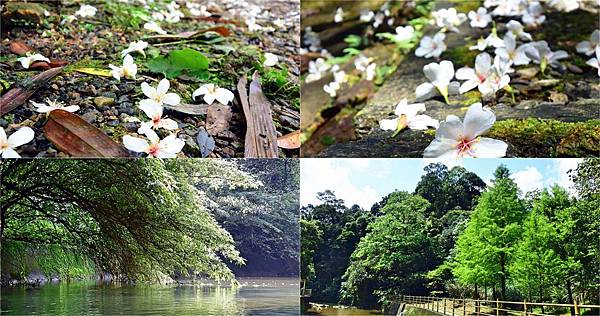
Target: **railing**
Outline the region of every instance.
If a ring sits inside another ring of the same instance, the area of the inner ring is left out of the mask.
[[[408,305],[429,310],[443,315],[458,316],[476,315],[489,316],[511,315],[540,316],[549,316],[558,314],[548,314],[544,310],[553,309],[567,308],[571,311],[559,315],[570,315],[572,310],[576,316],[580,316],[587,310],[600,310],[600,305],[590,305],[580,304],[576,301],[572,304],[536,303],[524,301],[521,302],[509,301],[446,298],[418,296],[407,296],[403,295],[398,298],[398,302]]]

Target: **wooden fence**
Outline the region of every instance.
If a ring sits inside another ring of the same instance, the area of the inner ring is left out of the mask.
[[[479,315],[486,316],[514,315],[537,316],[564,315],[570,315],[573,313],[577,316],[584,315],[584,311],[591,311],[592,313],[600,311],[600,305],[590,305],[580,304],[576,301],[572,304],[537,303],[524,301],[520,302],[510,301],[488,300],[462,299],[419,296],[399,296],[398,303],[425,309],[444,315],[455,316]],[[563,312],[556,312],[562,309],[567,311]]]

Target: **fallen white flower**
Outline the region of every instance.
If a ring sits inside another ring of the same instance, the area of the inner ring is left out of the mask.
[[[470,11],[468,14],[469,20],[470,18],[470,23],[471,27],[484,28],[492,21],[492,17],[484,7],[480,7],[477,11]]]
[[[310,61],[309,64],[309,74],[305,77],[305,82],[308,83],[315,81],[320,80],[322,77],[327,71],[331,67],[330,65],[326,63],[325,59],[321,58],[319,58],[315,61]]]
[[[148,48],[148,42],[146,42],[141,40],[139,41],[130,43],[128,48],[122,51],[121,53],[121,57],[123,57],[133,52],[138,52],[142,54],[145,58],[145,54],[144,49]]]
[[[277,55],[270,53],[265,53],[264,58],[265,56],[265,60],[263,64],[266,67],[272,67],[278,64],[278,61],[279,59]]]
[[[5,158],[20,158],[20,156],[14,149],[33,140],[35,133],[31,128],[27,127],[22,127],[12,134],[7,138],[6,132],[3,127],[0,127],[0,157]]]
[[[598,69],[598,75],[600,78],[600,45],[596,47],[596,52],[595,50],[596,56],[596,57],[591,59],[587,61],[587,65]]]
[[[175,93],[167,93],[170,86],[170,82],[166,79],[162,79],[159,83],[156,88],[151,87],[148,83],[144,82],[141,85],[142,92],[150,99],[145,99],[140,101],[140,105],[154,102],[161,106],[164,104],[175,105],[179,105],[181,98]]]
[[[442,121],[437,129],[435,138],[432,142],[425,150],[423,154],[424,158],[461,158],[465,157],[480,158],[494,158],[505,157],[508,145],[502,141],[489,138],[479,137],[490,129],[495,122],[496,118],[493,112],[488,109],[484,109],[481,103],[475,103],[469,107],[464,119],[464,124],[456,115],[448,115],[445,121]]]
[[[584,41],[578,44],[576,48],[577,52],[590,56],[594,55],[595,52],[597,47],[600,46],[600,29],[597,29],[592,33],[590,37],[590,41]]]
[[[204,84],[193,92],[192,97],[194,100],[197,96],[204,95],[203,99],[209,106],[216,100],[223,105],[227,105],[228,103],[233,101],[234,97],[234,93],[227,89],[218,87],[213,84]]]
[[[579,8],[579,4],[578,0],[548,0],[548,4],[556,9],[560,11],[566,12],[570,12],[575,10]]]
[[[50,62],[50,60],[42,55],[38,53],[34,54],[23,57],[17,59],[25,69],[29,69],[30,65],[34,62],[37,61],[41,61]]]
[[[436,128],[439,126],[439,122],[427,115],[419,114],[426,111],[425,105],[424,103],[408,104],[408,99],[403,99],[398,103],[394,112],[397,118],[391,119],[385,119],[381,121],[379,125],[382,130],[386,130],[395,131],[392,137],[394,137],[402,130],[407,127],[414,130],[425,130],[431,127]]]
[[[430,58],[434,57],[438,58],[447,48],[446,44],[444,43],[445,37],[445,33],[437,33],[433,38],[429,36],[425,36],[420,40],[420,46],[416,49],[415,54],[417,57],[421,57]]]
[[[371,81],[375,78],[376,74],[376,63],[372,63],[368,65],[365,72],[366,76],[366,80]]]
[[[150,31],[155,32],[159,34],[164,35],[168,33],[160,27],[160,25],[153,21],[152,21],[144,24],[144,29],[146,29]]]
[[[127,135],[123,136],[123,145],[128,149],[135,152],[144,153],[148,154],[149,157],[158,158],[175,158],[185,145],[185,142],[181,139],[177,138],[175,134],[170,135],[161,140],[153,130],[145,126],[142,131],[150,141],[150,142],[144,139]]]
[[[334,21],[335,23],[339,23],[343,22],[343,17],[344,13],[343,9],[344,8],[338,7],[336,11],[336,13],[334,17]]]
[[[523,65],[527,65],[532,61],[526,56],[525,52],[529,44],[522,45],[517,48],[516,45],[516,41],[515,37],[510,34],[512,33],[507,33],[504,38],[504,47],[497,48],[495,51],[495,54],[506,60],[510,60],[513,64],[518,66]]]
[[[126,55],[124,58],[122,67],[115,66],[109,63],[109,68],[111,68],[111,72],[112,76],[120,82],[121,77],[127,78],[135,80],[137,72],[137,66],[134,62],[132,55]]]
[[[562,66],[559,61],[561,59],[568,58],[569,56],[567,52],[560,50],[561,51],[552,52],[546,41],[541,41],[532,43],[526,48],[525,52],[526,56],[532,60],[535,64],[540,64],[540,66],[543,73],[549,64],[552,68],[561,68]]]
[[[97,10],[95,7],[88,5],[81,5],[80,9],[77,11],[76,11],[74,15],[78,15],[82,17],[92,17],[96,15]]]
[[[484,52],[478,55],[475,62],[475,68],[465,67],[461,68],[456,71],[456,78],[459,80],[466,80],[461,86],[459,92],[462,94],[471,90],[477,87],[481,93],[486,81],[491,74],[492,68],[492,59],[489,54]]]
[[[334,81],[335,82],[330,82],[330,83],[323,86],[323,90],[327,93],[329,94],[329,96],[333,98],[334,97],[337,95],[337,90],[339,90],[341,86],[340,85],[339,83]]]
[[[423,70],[426,77],[430,82],[423,83],[417,87],[415,92],[417,101],[423,101],[439,95],[443,96],[446,103],[449,103],[448,99],[448,95],[458,93],[460,85],[457,81],[451,81],[454,77],[454,66],[452,62],[444,60],[439,63],[431,63],[423,67]]]
[[[512,20],[508,22],[507,27],[508,31],[517,37],[522,40],[531,41],[532,39],[532,35],[524,31],[524,27],[523,26],[520,22],[513,20]]]
[[[80,107],[76,105],[70,106],[65,106],[64,103],[56,100],[52,101],[48,98],[46,98],[46,103],[48,104],[33,102],[35,101],[31,101],[29,102],[37,108],[34,110],[40,113],[48,113],[54,110],[58,110],[58,109],[67,111],[72,113],[78,111]]]
[[[435,24],[442,29],[442,33],[447,30],[452,31],[458,33],[460,32],[457,27],[459,26],[467,20],[467,15],[463,13],[458,13],[455,8],[451,8],[447,9],[441,9],[437,11],[432,12],[431,14],[434,19]]]
[[[167,130],[174,130],[178,128],[177,122],[171,119],[166,118],[162,118],[163,112],[163,107],[154,102],[149,102],[142,104],[138,107],[152,120],[150,121],[142,123],[138,133],[142,134],[146,127],[153,129],[163,128]]]
[[[395,29],[396,33],[394,36],[396,40],[400,42],[409,40],[413,38],[415,31],[415,30],[412,26],[408,26],[402,27],[403,26],[399,26]]]
[[[538,1],[530,3],[526,13],[522,17],[522,22],[528,26],[536,27],[539,26],[545,22],[546,18],[544,14],[544,10],[542,6]]]

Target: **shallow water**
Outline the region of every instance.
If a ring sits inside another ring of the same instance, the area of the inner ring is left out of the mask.
[[[92,281],[83,281],[45,285],[35,289],[17,288],[1,288],[1,315],[12,315],[46,314],[53,315],[275,315],[299,315],[299,289],[298,280],[294,278],[238,278],[241,286],[237,288],[206,286],[175,286],[102,284]]]

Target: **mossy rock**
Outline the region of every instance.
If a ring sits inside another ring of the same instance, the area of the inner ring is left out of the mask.
[[[2,15],[3,24],[13,25],[17,25],[26,24],[27,22],[35,24],[41,24],[44,17],[45,10],[43,6],[39,4],[35,3],[15,2],[9,2],[5,4],[5,8]]]

